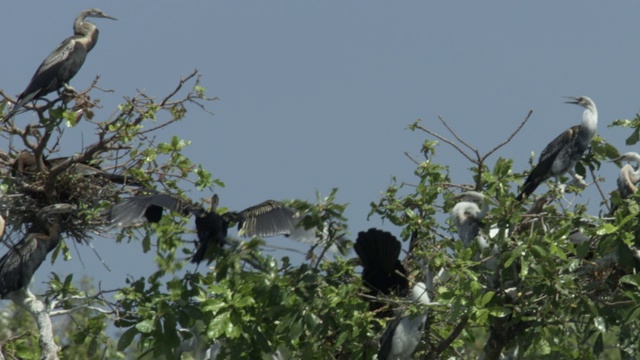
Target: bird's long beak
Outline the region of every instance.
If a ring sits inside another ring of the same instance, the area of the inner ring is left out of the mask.
[[[580,102],[578,97],[569,96],[565,96],[565,98],[572,99],[569,101],[565,101],[565,103],[574,104],[579,104]]]
[[[117,18],[109,16],[105,14],[104,13],[103,18],[105,18],[113,20],[117,20]]]

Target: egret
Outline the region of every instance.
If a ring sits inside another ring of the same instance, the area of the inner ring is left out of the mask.
[[[100,10],[93,8],[81,12],[76,18],[73,25],[74,35],[64,40],[42,63],[36,71],[27,87],[19,96],[13,108],[4,118],[3,122],[7,121],[16,114],[19,109],[32,100],[40,98],[63,87],[69,89],[73,89],[67,84],[78,72],[83,64],[88,53],[97,43],[99,32],[95,24],[85,20],[90,17],[117,20]]]
[[[598,112],[595,104],[589,97],[583,96],[578,97],[570,97],[571,101],[567,101],[566,103],[576,104],[585,108],[582,117],[582,123],[572,127],[563,132],[547,145],[540,155],[538,163],[529,174],[523,186],[522,192],[516,198],[519,202],[534,192],[540,183],[553,176],[558,177],[568,172],[577,182],[584,185],[582,177],[575,173],[575,165],[589,146],[592,139],[596,133],[597,127]]]
[[[47,254],[56,248],[59,242],[62,229],[60,223],[59,215],[74,211],[77,207],[74,205],[61,203],[45,207],[38,212],[36,220],[29,230],[25,237],[8,251],[0,260],[0,298],[6,298],[11,294],[15,292],[26,288],[31,280],[32,276],[46,258]]]
[[[617,158],[612,160],[612,162],[624,161],[631,162],[635,162],[635,167],[630,164],[625,164],[620,170],[617,180],[617,184],[619,192],[622,198],[626,198],[634,194],[637,190],[637,185],[640,180],[640,170],[638,169],[640,165],[640,154],[633,152],[628,152]]]
[[[358,234],[354,248],[361,261],[363,269],[362,277],[364,284],[371,290],[366,294],[375,298],[381,294],[388,295],[392,293],[399,296],[404,296],[408,290],[408,281],[406,275],[407,273],[399,259],[401,248],[401,243],[391,233],[373,228],[370,228],[367,232],[361,231]],[[384,304],[373,300],[370,304],[370,310],[374,311],[382,307]]]
[[[395,319],[390,322],[382,336],[380,349],[377,358],[379,360],[399,360],[411,359],[411,356],[417,347],[420,341],[422,333],[428,317],[428,310],[426,307],[422,312],[418,314],[402,316]],[[415,303],[422,305],[427,305],[431,303],[424,283],[417,282],[412,290],[412,298]]]

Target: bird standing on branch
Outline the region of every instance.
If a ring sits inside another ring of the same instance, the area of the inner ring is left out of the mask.
[[[365,232],[363,231],[359,232],[354,248],[360,260],[363,268],[362,276],[364,284],[371,290],[366,294],[372,297],[394,294],[398,296],[405,296],[408,290],[408,286],[407,273],[399,259],[401,248],[401,243],[391,233],[373,228]],[[373,311],[377,310],[384,306],[384,303],[378,301],[372,300],[370,304],[370,310]],[[382,315],[393,315],[386,312]]]
[[[578,97],[569,97],[573,100],[566,102],[584,107],[586,109],[583,113],[581,124],[572,127],[563,132],[550,143],[546,147],[540,155],[539,162],[533,169],[528,176],[525,182],[521,193],[517,196],[516,200],[520,201],[534,192],[540,183],[553,176],[558,177],[568,172],[579,184],[584,184],[582,177],[575,173],[575,165],[590,145],[590,143],[596,132],[597,128],[598,112],[595,104],[589,97],[583,96]]]
[[[78,72],[83,64],[88,53],[97,43],[99,31],[94,24],[84,20],[90,17],[117,20],[98,9],[93,8],[81,12],[74,21],[74,35],[64,40],[42,63],[36,71],[27,87],[19,96],[12,110],[4,117],[3,122],[7,121],[12,117],[26,104],[32,100],[40,98],[63,87],[66,89],[73,90],[68,83]]]
[[[621,196],[624,199],[634,194],[637,190],[637,185],[640,180],[640,170],[638,169],[640,165],[640,154],[633,152],[628,152],[615,159],[611,160],[611,162],[625,161],[630,162],[635,162],[635,167],[630,164],[625,164],[620,170],[617,180],[617,186]]]
[[[390,321],[380,341],[381,345],[376,359],[381,360],[411,359],[411,356],[419,344],[428,315],[428,307],[418,314],[402,316]],[[427,292],[425,283],[417,282],[412,290],[412,300],[419,305],[426,305],[430,304],[430,299]]]

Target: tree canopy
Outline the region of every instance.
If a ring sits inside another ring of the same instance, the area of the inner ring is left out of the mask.
[[[59,216],[63,239],[46,261],[69,261],[72,241],[83,247],[95,237],[107,237],[123,248],[138,246],[155,259],[156,267],[138,278],[125,278],[118,289],[102,289],[96,282],[54,272],[43,290],[3,300],[0,314],[0,358],[49,358],[82,356],[89,358],[202,358],[208,349],[220,358],[262,358],[276,353],[285,358],[324,359],[372,359],[377,354],[381,337],[390,318],[372,310],[356,257],[350,249],[358,229],[350,229],[338,189],[317,197],[316,204],[293,200],[287,204],[301,214],[303,227],[316,230],[317,241],[310,245],[304,261],[294,262],[283,252],[273,254],[262,251],[269,240],[254,238],[244,241],[233,239],[212,256],[210,267],[190,265],[184,256],[193,254],[194,227],[191,215],[177,212],[134,228],[115,229],[103,219],[105,211],[140,189],[166,193],[192,204],[205,204],[207,200],[189,198],[190,188],[211,192],[225,183],[210,174],[215,170],[193,162],[182,153],[189,142],[175,136],[159,141],[173,127],[189,120],[197,111],[207,115],[212,102],[195,71],[177,82],[176,88],[162,97],[139,91],[110,112],[100,108],[98,80],[81,92],[43,104],[24,106],[38,117],[34,124],[22,124],[21,116],[8,121],[1,130],[9,142],[0,154],[3,173],[1,209],[6,225],[2,242],[8,250],[27,236],[40,209],[59,202],[75,205],[79,210]],[[406,244],[402,260],[410,284],[426,281],[431,302],[422,306],[396,295],[379,295],[376,300],[402,315],[429,310],[415,358],[539,358],[613,359],[634,358],[639,351],[640,279],[636,273],[640,260],[636,237],[640,228],[638,194],[625,198],[614,192],[610,197],[599,170],[602,162],[619,156],[616,147],[597,136],[576,169],[602,197],[587,206],[580,187],[571,187],[562,194],[551,179],[530,198],[520,203],[514,199],[526,173],[513,173],[510,157],[501,155],[502,146],[515,138],[531,116],[530,112],[511,136],[483,155],[440,118],[452,135],[452,140],[415,121],[409,128],[425,135],[422,149],[407,149],[407,160],[416,164],[412,182],[395,182],[371,203],[370,216],[377,216],[397,226],[396,236]],[[494,251],[483,251],[477,243],[464,247],[449,216],[461,192],[472,190],[483,194],[490,207],[479,229]],[[454,184],[449,175],[449,164],[438,164],[437,152],[444,148],[458,150],[469,163],[469,183]],[[90,124],[95,133],[80,154],[59,154],[66,130],[82,123]],[[629,145],[640,141],[640,116],[610,124],[630,129]],[[53,319],[54,350],[44,344],[46,318]],[[30,164],[15,162],[25,152],[34,156]],[[11,97],[3,93],[2,112]],[[328,251],[335,244],[340,252]]]

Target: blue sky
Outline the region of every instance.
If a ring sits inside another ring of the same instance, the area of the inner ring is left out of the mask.
[[[636,150],[623,145],[628,132],[606,127],[616,118],[632,118],[638,109],[640,42],[639,1],[625,1],[605,4],[595,1],[530,2],[496,1],[423,2],[347,1],[334,2],[254,1],[173,1],[58,2],[40,1],[6,3],[0,13],[0,30],[5,35],[0,88],[13,95],[21,92],[42,60],[71,32],[74,17],[82,10],[94,5],[119,20],[93,19],[100,30],[100,40],[71,84],[83,90],[97,74],[101,74],[100,86],[116,91],[99,95],[104,106],[97,116],[107,117],[123,99],[141,89],[154,96],[165,96],[182,76],[198,68],[208,95],[221,98],[209,106],[215,117],[193,108],[185,122],[161,134],[168,138],[175,134],[193,142],[187,153],[228,185],[219,190],[221,205],[238,210],[270,198],[315,200],[315,191],[326,194],[334,187],[340,187],[338,202],[350,203],[346,213],[353,235],[372,226],[383,227],[398,235],[400,230],[375,218],[366,221],[370,201],[376,201],[394,176],[412,182],[413,165],[403,153],[418,154],[425,135],[408,131],[408,124],[423,118],[423,125],[444,134],[436,116],[442,116],[469,142],[484,153],[506,138],[532,108],[533,117],[513,142],[494,156],[513,157],[515,171],[526,171],[532,150],[538,154],[558,133],[579,122],[582,108],[564,104],[563,96],[590,95],[599,109],[599,134],[624,152]],[[93,244],[114,270],[109,274],[86,247],[80,248],[85,267],[76,259],[42,267],[35,279],[42,282],[52,269],[64,273],[88,274],[104,282],[104,289],[121,285],[127,273],[136,277],[149,273],[153,254],[141,255],[139,244],[113,244],[111,239],[96,239]],[[471,183],[470,165],[450,147],[442,145],[434,161],[450,166],[455,183]],[[94,141],[90,128],[81,128],[68,132],[74,139],[64,146],[60,156],[67,155]],[[599,173],[608,179],[605,190],[613,190],[617,167],[606,163]],[[599,203],[596,193],[587,190],[579,201]],[[28,121],[30,114],[16,117],[18,123]],[[285,245],[284,239],[272,240]]]

